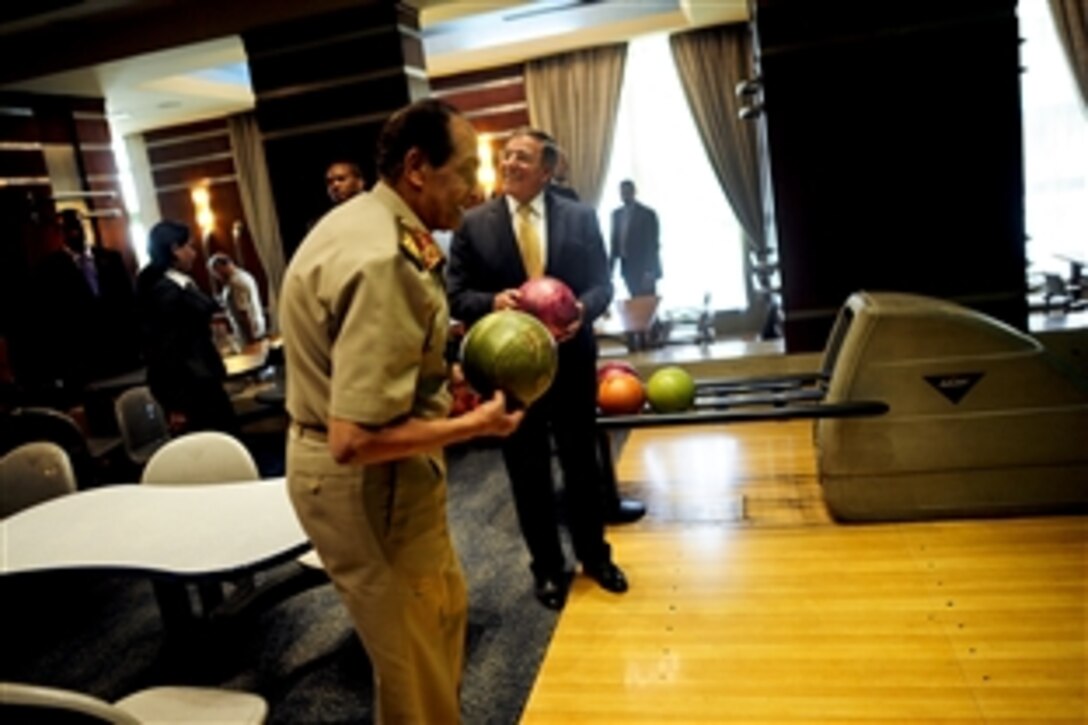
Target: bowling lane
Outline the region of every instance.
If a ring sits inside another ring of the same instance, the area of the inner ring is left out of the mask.
[[[633,585],[629,593],[617,598],[578,577],[524,714],[523,723],[888,721],[956,720],[966,722],[997,720],[1080,722],[1084,712],[1086,657],[1088,516],[851,525],[832,524],[817,482],[810,421],[633,430],[617,462],[623,492],[644,499],[650,512],[641,522],[610,528],[610,540]]]

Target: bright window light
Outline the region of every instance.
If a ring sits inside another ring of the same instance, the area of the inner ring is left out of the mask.
[[[711,307],[716,310],[742,309],[747,306],[743,274],[742,232],[710,166],[683,92],[666,35],[662,34],[633,39],[629,45],[616,129],[599,214],[607,246],[611,222],[611,211],[620,206],[619,183],[626,178],[635,181],[638,200],[656,211],[661,229],[661,257],[663,274],[656,287],[665,312],[702,308],[704,296],[709,293]],[[629,297],[617,267],[614,280],[617,298]]]
[[[1021,46],[1021,59],[1025,70],[1021,78],[1024,148],[1025,210],[1028,240],[1027,253],[1032,273],[1054,272],[1067,275],[1070,268],[1067,257],[1088,259],[1088,110],[1081,99],[1067,59],[1061,46],[1048,3],[1040,1],[1018,3],[1020,30],[1024,42]]]
[[[135,186],[130,160],[124,140],[115,130],[111,129],[111,133],[113,140],[111,146],[115,161],[124,204],[126,209],[129,221],[129,232],[133,245],[133,250],[140,268],[144,267],[149,261],[146,248],[146,228],[142,220],[139,198]]]

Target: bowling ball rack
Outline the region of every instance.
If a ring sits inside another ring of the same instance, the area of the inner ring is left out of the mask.
[[[677,425],[718,424],[799,419],[838,418],[881,415],[888,412],[890,406],[880,401],[848,401],[836,403],[824,403],[828,379],[827,374],[815,372],[764,377],[696,380],[696,396],[693,409],[676,413],[655,413],[647,406],[645,412],[629,415],[597,416],[597,428],[604,431]]]

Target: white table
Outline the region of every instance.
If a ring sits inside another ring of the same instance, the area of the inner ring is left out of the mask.
[[[223,360],[227,379],[231,380],[253,374],[265,367],[268,356],[267,348],[262,346],[259,350],[238,353],[224,357]]]
[[[115,485],[72,493],[31,507],[0,522],[0,575],[31,575],[52,572],[94,571],[115,574],[132,574],[152,577],[164,628],[184,641],[196,620],[186,589],[189,582],[199,585],[204,618],[224,613],[228,616],[253,606],[272,602],[323,581],[317,576],[275,581],[223,606],[221,582],[293,559],[311,547],[307,537],[300,527],[287,495],[285,478],[267,480],[209,485]]]
[[[24,510],[0,522],[0,575],[67,570],[93,570],[140,573],[178,579],[202,579],[253,571],[288,560],[309,549],[309,542],[298,522],[287,495],[285,478],[211,485],[113,485],[62,496]]]

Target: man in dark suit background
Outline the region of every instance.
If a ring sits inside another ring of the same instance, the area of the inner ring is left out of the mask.
[[[448,275],[448,289],[452,316],[470,325],[491,311],[518,308],[518,287],[528,278],[546,274],[564,281],[578,297],[581,317],[559,336],[559,369],[550,391],[529,408],[520,428],[503,442],[503,454],[512,487],[520,526],[531,556],[536,596],[546,606],[557,610],[564,605],[570,579],[560,541],[551,470],[550,436],[554,436],[564,483],[567,522],[576,555],[585,573],[610,592],[625,592],[628,585],[622,571],[612,562],[610,548],[604,538],[604,504],[595,451],[596,343],[591,324],[610,304],[613,292],[596,214],[590,207],[545,191],[559,156],[554,142],[548,135],[531,129],[516,132],[506,145],[501,165],[504,195],[468,211],[452,242]]]
[[[35,283],[38,322],[35,335],[39,377],[63,397],[54,404],[72,404],[77,400],[84,384],[93,379],[119,374],[137,367],[140,361],[133,281],[120,253],[95,245],[89,248],[81,216],[75,209],[65,209],[57,217],[64,246],[46,256],[36,270]]]
[[[609,268],[613,271],[616,261],[620,261],[621,273],[631,297],[656,294],[656,282],[661,276],[661,266],[659,252],[659,226],[656,212],[635,200],[636,190],[633,180],[623,180],[620,185],[620,192],[623,205],[612,212]]]
[[[642,518],[646,512],[645,504],[635,499],[625,498],[620,495],[614,471],[609,462],[601,459],[600,463],[605,504],[605,514],[606,522],[613,524],[631,523]],[[568,166],[567,158],[563,149],[557,148],[558,158],[556,167],[546,187],[548,193],[563,197],[575,201],[581,200],[567,178]],[[599,446],[611,446],[611,440],[606,432],[598,430]]]

